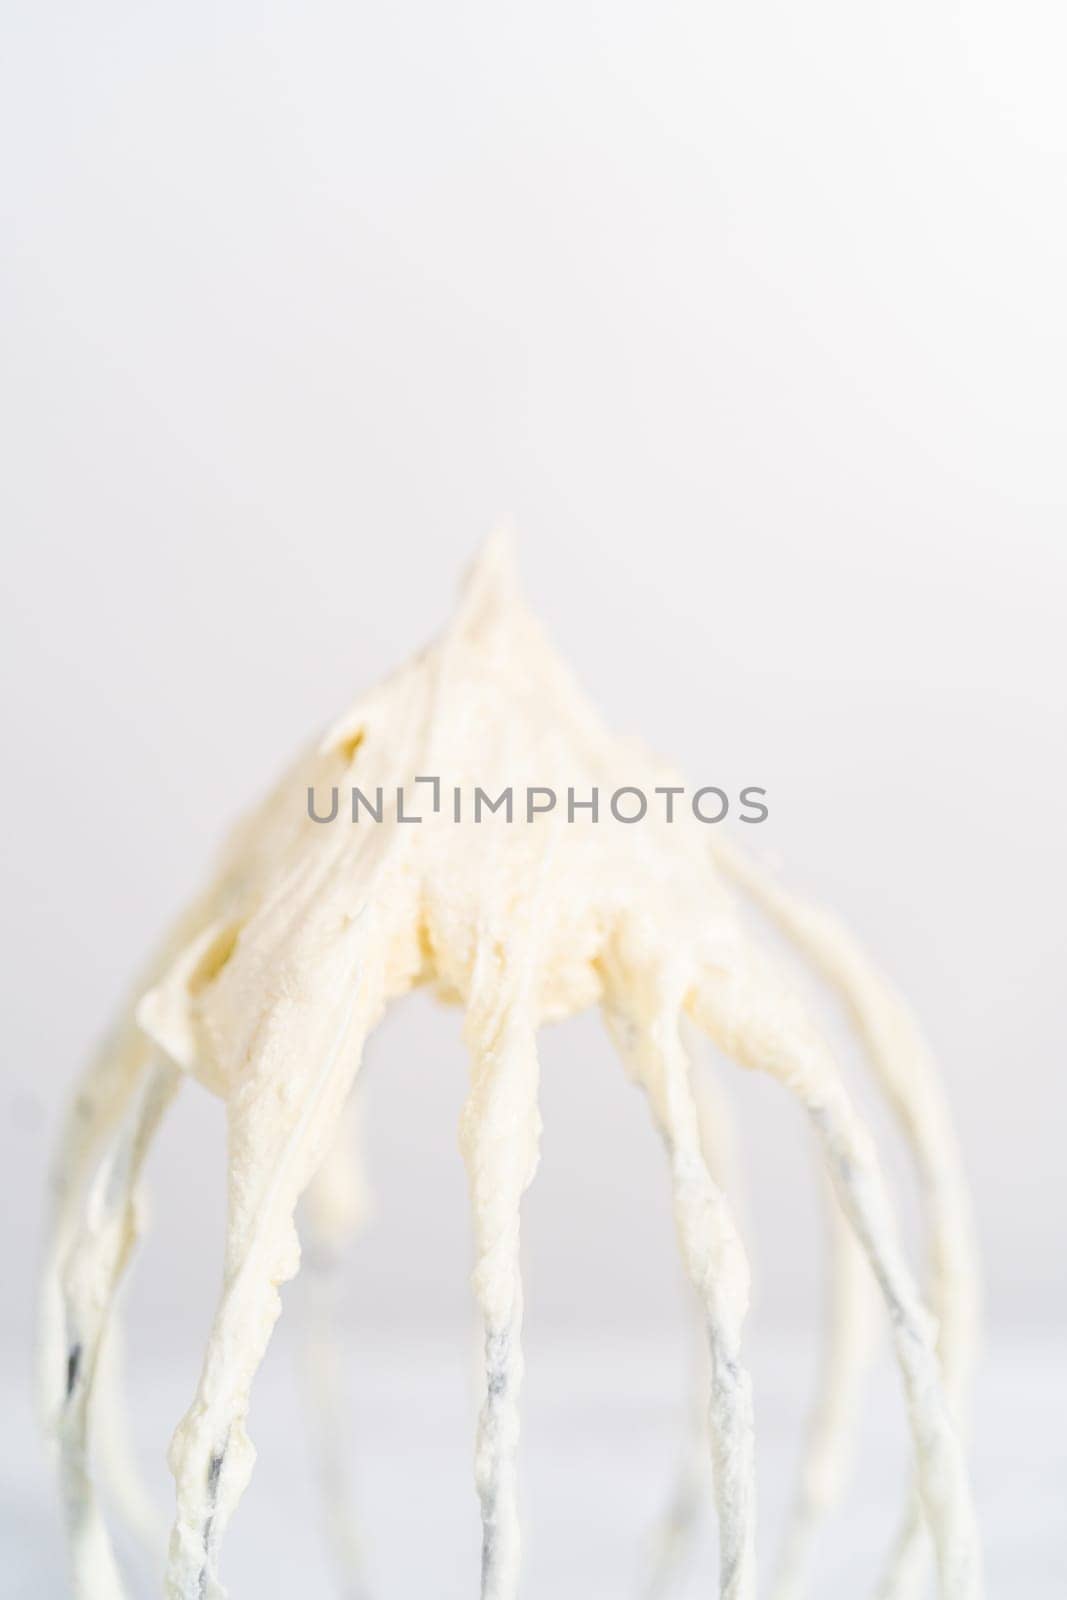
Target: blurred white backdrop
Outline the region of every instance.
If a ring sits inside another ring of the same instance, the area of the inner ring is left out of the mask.
[[[7,824],[0,838],[7,985],[3,1149],[9,1301],[1,1346],[12,1373],[25,1367],[46,1152],[72,1076],[158,931],[200,879],[222,826],[264,786],[296,744],[440,627],[462,569],[494,522],[513,523],[530,598],[612,725],[640,734],[703,781],[767,786],[772,817],[755,836],[798,886],[838,906],[916,1004],[941,1057],[975,1190],[994,1331],[1051,1333],[1064,1319],[1062,933],[1067,469],[1067,118],[1063,18],[1054,4],[568,5],[116,4],[10,4],[0,75],[3,180],[4,692]],[[545,1037],[544,1162],[526,1208],[531,1338],[625,1329],[670,1339],[681,1305],[660,1153],[594,1022],[584,1018]],[[416,1000],[384,1025],[368,1060],[368,1152],[378,1212],[350,1274],[352,1325],[382,1334],[465,1327],[469,1246],[456,1126],[465,1073],[456,1017]],[[190,1383],[219,1273],[223,1184],[219,1109],[192,1086],[152,1165],[156,1226],[130,1294],[135,1334],[181,1356]],[[818,1296],[819,1223],[804,1129],[773,1088],[728,1078],[741,1117],[760,1320],[779,1330],[811,1324]],[[906,1210],[908,1170],[890,1125],[878,1118]]]

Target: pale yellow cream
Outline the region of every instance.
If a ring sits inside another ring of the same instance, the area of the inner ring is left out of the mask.
[[[520,1542],[515,1494],[521,1352],[520,1200],[538,1165],[538,1029],[543,1022],[599,1005],[664,1139],[683,1263],[694,1287],[710,1350],[709,1412],[724,1600],[750,1600],[755,1592],[754,1442],[751,1389],[740,1348],[749,1287],[746,1258],[723,1195],[709,1172],[680,1024],[689,1015],[729,1057],[777,1076],[809,1110],[842,1211],[873,1268],[889,1310],[916,1443],[918,1498],[934,1541],[943,1595],[973,1600],[981,1593],[978,1549],[962,1456],[942,1392],[934,1330],[903,1257],[871,1142],[847,1098],[826,1047],[788,986],[744,937],[706,828],[685,812],[632,825],[579,813],[453,820],[448,794],[548,786],[562,793],[678,783],[643,750],[606,732],[519,598],[506,542],[487,546],[445,635],[350,711],[295,763],[265,803],[235,831],[210,888],[184,920],[83,1086],[56,1167],[58,1202],[46,1287],[42,1364],[59,1446],[78,1600],[121,1600],[123,1588],[87,1468],[89,1398],[112,1299],[137,1230],[137,1176],[155,1128],[181,1078],[188,1073],[225,1101],[229,1127],[229,1203],[225,1279],[196,1395],[170,1446],[178,1500],[164,1580],[169,1600],[221,1600],[220,1541],[251,1474],[255,1454],[246,1430],[250,1388],[280,1309],[279,1287],[299,1268],[296,1203],[324,1162],[355,1080],[366,1038],[390,1002],[420,984],[464,1008],[473,1074],[460,1137],[470,1182],[475,1244],[474,1294],[484,1327],[486,1382],[474,1463],[483,1522],[482,1600],[513,1600],[519,1586]],[[952,1196],[961,1189],[939,1099],[913,1046],[869,985],[859,1008],[886,1083],[930,1161],[943,1161]],[[970,1318],[961,1212],[937,1218],[939,1315]],[[349,820],[345,797],[333,822],[311,821],[306,799],[357,785],[425,820]],[[843,1429],[832,1383],[813,1441],[802,1519],[815,1515]],[[849,993],[844,947],[804,924],[815,954]],[[432,813],[424,775],[441,776],[442,810]],[[744,879],[746,866],[731,856],[725,869]],[[856,1347],[838,1338],[838,1367]],[[800,914],[771,899],[783,922]]]

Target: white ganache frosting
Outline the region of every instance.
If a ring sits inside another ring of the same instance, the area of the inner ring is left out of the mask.
[[[682,787],[673,772],[603,727],[521,600],[506,539],[486,546],[444,635],[354,707],[295,761],[268,799],[234,830],[211,885],[183,919],[77,1091],[56,1161],[53,1228],[44,1285],[41,1362],[45,1404],[56,1438],[78,1600],[120,1600],[126,1593],[89,1470],[90,1400],[117,1288],[139,1228],[139,1175],[157,1125],[186,1074],[226,1103],[229,1183],[224,1280],[196,1394],[170,1445],[178,1501],[164,1575],[167,1600],[221,1600],[219,1546],[254,1466],[246,1425],[251,1385],[300,1257],[295,1208],[317,1173],[320,1236],[360,1208],[334,1147],[368,1036],[390,1002],[420,984],[464,1008],[472,1078],[459,1136],[469,1176],[474,1238],[473,1289],[484,1332],[485,1387],[474,1458],[483,1529],[482,1600],[515,1600],[521,1570],[516,1468],[521,1376],[520,1202],[539,1160],[538,1027],[598,1005],[664,1141],[681,1255],[708,1340],[707,1418],[720,1537],[720,1596],[748,1600],[755,1594],[754,1434],[751,1387],[740,1349],[749,1289],[746,1257],[723,1193],[712,1174],[681,1023],[688,1017],[730,1059],[773,1075],[807,1108],[851,1244],[843,1247],[824,1398],[816,1414],[780,1593],[798,1594],[810,1532],[832,1498],[849,1427],[844,1413],[864,1338],[852,1288],[857,1250],[869,1261],[889,1314],[915,1445],[916,1495],[884,1592],[903,1596],[928,1529],[944,1597],[978,1600],[981,1561],[954,1414],[974,1316],[969,1221],[958,1159],[931,1066],[906,1014],[843,934],[783,895],[739,855],[709,846],[709,830],[684,807],[628,823],[579,805],[526,812],[528,790],[575,797]],[[788,982],[750,942],[735,911],[729,878],[767,907],[846,998],[913,1146],[929,1203],[942,1347],[903,1253],[871,1139],[850,1102],[827,1046]],[[510,790],[514,807],[471,813],[475,790],[495,800]]]

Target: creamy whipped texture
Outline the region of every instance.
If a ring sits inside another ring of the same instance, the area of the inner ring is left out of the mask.
[[[749,1266],[710,1157],[724,1133],[717,1104],[703,1110],[681,1027],[688,1018],[731,1060],[775,1076],[808,1110],[834,1195],[835,1283],[822,1389],[774,1592],[782,1600],[802,1593],[814,1530],[837,1496],[867,1344],[863,1303],[873,1276],[888,1310],[915,1446],[915,1490],[879,1593],[900,1600],[916,1589],[929,1536],[944,1597],[978,1600],[981,1561],[954,1414],[965,1396],[976,1312],[970,1222],[955,1143],[932,1065],[906,1011],[834,922],[798,903],[691,817],[631,824],[547,815],[455,822],[445,808],[416,824],[310,820],[307,789],[397,793],[428,773],[465,790],[550,785],[562,792],[678,782],[643,751],[603,728],[518,596],[507,542],[490,540],[444,636],[355,706],[296,761],[268,799],[234,831],[210,887],[182,920],[77,1091],[57,1153],[53,1226],[44,1282],[41,1361],[46,1412],[55,1435],[77,1600],[120,1600],[126,1593],[89,1470],[89,1429],[114,1298],[139,1229],[138,1178],[156,1130],[182,1080],[191,1075],[226,1103],[230,1194],[224,1280],[196,1394],[170,1445],[178,1501],[163,1581],[167,1600],[221,1600],[220,1546],[255,1462],[246,1426],[251,1386],[281,1307],[279,1287],[299,1270],[296,1204],[311,1185],[306,1231],[321,1256],[339,1248],[361,1212],[360,1195],[337,1140],[368,1036],[390,1002],[420,984],[464,1008],[472,1079],[459,1137],[469,1176],[475,1248],[474,1293],[483,1328],[485,1383],[474,1458],[483,1529],[482,1600],[515,1600],[521,1571],[516,1469],[521,1377],[520,1201],[537,1168],[539,1137],[537,1032],[542,1023],[598,1005],[664,1142],[681,1254],[708,1342],[707,1433],[710,1437],[723,1600],[751,1600],[755,1593],[754,1435],[751,1385],[741,1356]],[[929,1228],[935,1325],[905,1259],[872,1142],[845,1092],[829,1050],[788,983],[742,931],[727,880],[763,905],[844,998],[866,1043],[876,1079],[897,1111],[919,1168]],[[696,1467],[686,1466],[663,1546],[684,1537],[698,1502]],[[344,1522],[338,1490],[330,1520]]]

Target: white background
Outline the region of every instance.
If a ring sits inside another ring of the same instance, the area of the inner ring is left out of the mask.
[[[643,735],[701,782],[766,785],[773,809],[757,840],[796,885],[838,906],[916,1005],[941,1058],[977,1201],[994,1349],[1055,1337],[1067,1312],[1061,1148],[1067,1113],[1062,1028],[1067,298],[1065,39],[1054,5],[835,5],[120,5],[9,5],[1,71],[3,262],[5,828],[0,839],[6,982],[2,1154],[7,1288],[0,1351],[17,1388],[27,1364],[46,1151],[73,1075],[159,930],[200,880],[222,826],[266,784],[299,741],[439,628],[479,539],[501,519],[516,526],[528,596],[612,725]],[[543,1165],[525,1211],[530,1338],[677,1337],[681,1307],[661,1155],[592,1018],[546,1036]],[[465,1338],[469,1247],[456,1126],[465,1074],[456,1019],[417,999],[387,1022],[369,1054],[368,1157],[378,1216],[352,1261],[352,1329]],[[129,1307],[141,1350],[177,1351],[190,1387],[219,1274],[223,1153],[219,1108],[191,1086],[151,1169],[157,1223]],[[798,1117],[773,1088],[728,1078],[741,1120],[759,1329],[813,1333],[821,1256],[810,1152]],[[915,1212],[894,1130],[872,1106],[907,1219]]]

